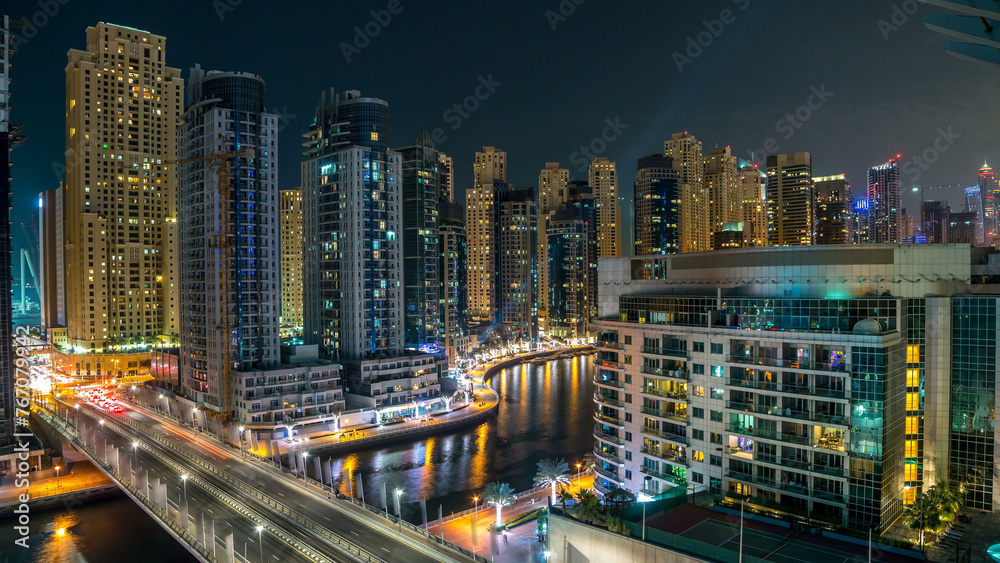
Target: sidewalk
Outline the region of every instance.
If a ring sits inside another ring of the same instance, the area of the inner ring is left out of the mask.
[[[114,485],[114,483],[88,461],[81,461],[74,464],[71,471],[56,477],[37,479],[32,478],[32,473],[28,473],[29,486],[27,490],[9,485],[0,487],[0,506],[19,500],[19,496],[27,492],[32,500],[77,491]]]
[[[476,554],[491,559],[491,540],[488,529],[495,518],[495,508],[487,507],[481,504],[477,513],[451,518],[445,517],[444,530],[444,538],[471,551],[475,547]],[[534,556],[541,554],[541,544],[535,535],[537,519],[508,530],[508,543],[504,544],[501,536],[496,537],[499,554],[495,555],[494,561],[503,562],[516,562],[535,561]],[[503,508],[502,517],[505,522],[515,517],[547,506],[547,497],[551,495],[551,488],[546,489],[527,495],[519,495],[517,505]],[[584,489],[593,489],[593,475],[583,474],[581,480]],[[436,521],[428,524],[428,532],[437,535],[441,533],[440,524]],[[572,484],[566,488],[575,495],[580,489],[574,475]],[[476,523],[474,540],[472,532],[474,519]]]

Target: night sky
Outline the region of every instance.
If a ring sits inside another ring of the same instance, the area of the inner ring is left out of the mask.
[[[408,146],[422,126],[443,140],[437,146],[455,159],[460,200],[471,183],[474,152],[487,144],[507,151],[510,181],[516,186],[536,186],[539,170],[549,161],[561,162],[575,178],[587,178],[581,146],[591,146],[618,163],[622,193],[630,196],[638,156],[662,151],[664,140],[677,131],[690,131],[709,148],[730,145],[741,158],[777,144],[777,152],[811,151],[814,175],[846,173],[857,195],[864,190],[866,168],[901,153],[904,185],[974,184],[984,157],[1000,171],[1000,143],[996,135],[1000,85],[1000,71],[956,59],[943,52],[945,37],[925,29],[920,15],[941,9],[920,5],[915,14],[916,0],[770,1],[763,0],[665,1],[555,0],[500,2],[266,2],[254,0],[143,2],[71,0],[52,17],[44,16],[36,0],[0,1],[0,11],[40,24],[35,35],[20,45],[12,63],[12,122],[24,124],[27,143],[13,152],[15,203],[12,221],[18,223],[37,210],[37,192],[58,187],[57,165],[63,164],[66,52],[85,47],[85,28],[100,21],[148,30],[167,37],[166,62],[187,77],[189,67],[254,72],[267,81],[267,107],[285,117],[280,139],[280,188],[298,186],[301,135],[308,130],[321,89],[355,90],[390,102],[390,146]],[[960,210],[963,199],[958,190],[927,191],[926,198],[947,199]],[[378,24],[370,11],[396,10],[388,24]],[[922,167],[911,159],[926,152],[936,161]],[[917,197],[907,193],[903,203],[916,213]],[[367,27],[376,36],[355,37]],[[464,102],[475,111],[453,109]],[[16,227],[15,247],[24,243]]]

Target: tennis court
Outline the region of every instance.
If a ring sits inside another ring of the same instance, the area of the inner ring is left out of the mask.
[[[789,538],[744,528],[743,539],[743,555],[778,563],[814,563],[818,562],[831,563],[866,563],[867,558],[836,550],[798,541],[789,542]],[[739,525],[708,519],[687,530],[679,535],[695,540],[718,546],[735,552],[739,550]]]

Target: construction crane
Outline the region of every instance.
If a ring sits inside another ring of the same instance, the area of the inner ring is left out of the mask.
[[[230,163],[233,159],[244,157],[253,158],[254,154],[252,149],[235,153],[226,153],[221,149],[207,156],[165,161],[165,164],[178,164],[205,163],[216,172],[218,183],[218,210],[219,232],[217,236],[216,246],[219,250],[220,270],[219,280],[220,294],[219,321],[216,328],[220,336],[222,351],[221,355],[222,363],[220,377],[220,411],[218,416],[222,422],[229,422],[234,417],[232,373],[233,364],[232,351],[232,333],[233,329],[230,308],[230,284],[231,250],[232,245],[229,221],[231,178]],[[218,139],[223,146],[225,139],[221,134]],[[211,409],[205,409],[211,414]]]

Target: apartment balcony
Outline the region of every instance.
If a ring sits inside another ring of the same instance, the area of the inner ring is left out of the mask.
[[[686,481],[684,479],[672,474],[660,472],[648,467],[643,467],[640,469],[641,473],[655,477],[677,486],[686,486]]]
[[[681,402],[686,402],[688,397],[686,393],[672,393],[660,390],[650,387],[644,387],[640,390],[643,394]]]
[[[681,415],[674,412],[654,409],[643,407],[640,411],[644,414],[664,419],[687,424],[688,418],[686,415]]]
[[[787,360],[772,358],[766,358],[743,355],[728,355],[729,362],[733,363],[749,365],[755,365],[787,369],[815,371],[830,373],[846,374],[850,372],[850,367],[846,364],[834,364],[794,360]]]
[[[811,469],[812,472],[839,478],[847,478],[846,467],[842,466],[818,465],[814,465]]]
[[[624,345],[618,342],[610,341],[606,341],[598,340],[596,344],[599,349],[604,349],[618,351],[624,351]]]
[[[595,359],[594,366],[601,367],[611,369],[624,370],[625,366],[623,363],[609,360]]]
[[[595,402],[617,408],[625,408],[625,402],[615,399],[613,399],[605,395],[599,393],[595,393],[594,398]]]
[[[594,381],[595,385],[602,387],[606,387],[612,389],[624,391],[625,387],[623,381],[616,379],[603,379],[599,376],[595,376]]]
[[[599,423],[605,424],[616,427],[620,429],[624,429],[624,423],[621,419],[608,417],[601,414],[595,412],[594,419]]]
[[[640,428],[642,433],[662,439],[681,444],[686,446],[688,444],[688,440],[686,436],[661,431],[656,429],[645,427]]]
[[[640,349],[644,353],[670,357],[675,358],[688,359],[688,351],[683,349],[660,347],[651,347],[644,346]]]
[[[601,440],[621,446],[625,443],[623,439],[603,432],[601,430],[601,425],[595,425],[593,433],[597,439]]]
[[[648,366],[643,366],[640,371],[644,374],[652,375],[662,377],[668,377],[683,380],[687,380],[688,378],[687,370],[683,369],[677,369],[673,370]]]
[[[785,441],[801,445],[809,445],[810,441],[808,437],[793,434],[785,433],[775,430],[768,430],[758,427],[747,427],[740,425],[732,424],[728,424],[726,428],[728,432],[749,436],[779,441]]]
[[[595,455],[599,458],[603,459],[611,463],[619,465],[623,465],[624,461],[621,457],[609,453],[605,451],[601,450],[601,448],[595,446],[593,450]]]
[[[596,464],[594,467],[596,473],[617,484],[623,483],[617,474],[603,468]]]
[[[594,488],[603,495],[609,494],[612,490],[611,488],[607,488],[602,485],[601,484],[599,479],[594,479],[593,484]],[[617,481],[616,486],[617,488]]]
[[[675,464],[687,467],[687,460],[683,457],[658,450],[650,450],[642,447],[641,453],[659,458]]]
[[[727,385],[734,387],[739,387],[769,391],[777,391],[777,382],[770,382],[748,379],[730,377],[727,380]]]
[[[811,496],[815,499],[826,502],[830,502],[846,506],[847,502],[845,496],[837,493],[819,489],[815,489],[811,492]]]

